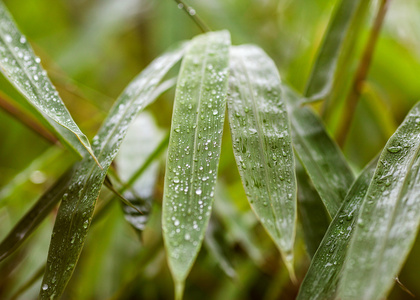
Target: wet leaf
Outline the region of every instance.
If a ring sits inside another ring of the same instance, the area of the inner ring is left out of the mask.
[[[183,61],[177,83],[166,169],[163,203],[162,227],[169,265],[176,285],[176,293],[178,299],[182,297],[184,282],[194,262],[202,243],[210,215],[213,199],[221,145],[221,140],[225,114],[230,37],[227,31],[205,33],[193,39]]]
[[[335,216],[347,192],[354,180],[354,176],[341,151],[329,135],[318,116],[308,107],[299,105],[301,97],[285,85],[283,85],[284,98],[288,106],[291,124],[293,143],[297,156],[311,179],[328,212],[332,218]]]
[[[156,59],[132,81],[117,100],[92,143],[95,152],[103,168],[99,168],[91,157],[86,157],[78,164],[68,190],[64,195],[58,213],[53,232],[48,257],[46,270],[40,292],[40,299],[59,299],[71,276],[80,255],[92,217],[97,197],[106,175],[106,172],[117,153],[128,128],[139,111],[149,104],[154,100],[154,92],[158,84],[172,66],[180,60],[183,54],[185,43],[173,49]]]
[[[330,93],[333,83],[338,61],[343,52],[343,44],[345,44],[346,40],[351,38],[351,33],[350,28],[352,28],[352,21],[360,15],[364,15],[369,5],[369,0],[343,0],[339,2],[329,25],[314,65],[306,87],[305,95],[308,99],[313,101],[323,99]]]
[[[296,181],[294,167],[294,157],[291,142],[290,126],[286,108],[281,97],[280,78],[274,62],[257,46],[246,45],[231,48],[231,73],[229,83],[228,111],[234,151],[236,161],[247,196],[251,206],[264,227],[273,240],[280,251],[285,262],[291,272],[293,272],[293,250],[296,222]]]
[[[298,186],[298,209],[300,222],[302,226],[307,252],[312,259],[321,242],[329,226],[331,219],[326,210],[318,193],[314,187],[310,179],[302,166],[299,162],[296,162],[296,174]]]
[[[358,214],[369,185],[374,173],[377,162],[375,158],[362,172],[355,181],[345,199],[339,211],[331,223],[320,245],[313,258],[309,269],[301,285],[297,299],[333,299],[335,296],[351,236],[355,229]]]
[[[420,219],[420,128],[420,104],[417,104],[408,114],[406,118],[394,134],[388,141],[379,159],[379,163],[362,205],[356,227],[351,240],[338,293],[338,298],[349,299],[385,299],[390,290],[412,247],[418,231]]]
[[[0,68],[2,72],[8,79],[20,92],[40,113],[52,126],[55,129],[59,139],[83,157],[88,151],[92,157],[96,159],[93,153],[88,139],[80,130],[74,121],[58,94],[40,63],[40,59],[35,55],[31,47],[24,36],[20,33],[4,4],[0,1]]]

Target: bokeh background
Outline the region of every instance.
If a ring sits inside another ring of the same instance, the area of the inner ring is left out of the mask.
[[[200,30],[173,0],[4,0],[22,32],[26,35],[76,122],[91,139],[118,95],[135,75],[173,43],[194,37]],[[211,226],[216,245],[231,265],[226,266],[208,241],[202,250],[187,282],[185,299],[294,299],[299,286],[291,283],[277,251],[249,209],[234,162],[228,129],[226,127],[219,174],[219,195],[216,200]],[[377,45],[368,77],[343,151],[356,172],[380,151],[409,110],[420,98],[420,0],[399,0],[392,1]],[[63,299],[171,299],[173,295],[172,281],[166,264],[160,229],[160,213],[162,182],[160,178],[156,187],[156,203],[141,243],[132,229],[125,221],[119,206],[115,205],[90,233],[78,266]],[[283,80],[299,91],[303,91],[336,0],[190,0],[189,3],[212,30],[229,29],[233,44],[254,43],[262,47],[276,62]],[[64,149],[53,146],[0,109],[0,196],[6,199],[0,207],[0,238],[4,236],[30,206],[76,159]],[[7,299],[45,263],[54,217],[50,216],[18,252],[0,265],[0,299]],[[420,297],[420,244],[417,240],[399,280],[413,293]],[[169,91],[149,108],[160,128],[165,131],[170,127],[173,91]],[[302,280],[309,263],[299,230],[296,248],[298,280]],[[355,45],[356,53],[361,54],[378,4],[374,0],[370,14]],[[325,123],[332,136],[344,112],[338,104]],[[13,99],[19,99],[19,95],[1,76],[0,91]],[[18,299],[36,299],[40,284],[39,280]],[[390,299],[412,299],[397,285],[391,293]],[[356,54],[350,72],[356,68],[360,54]],[[349,91],[344,89],[336,100],[344,99]]]

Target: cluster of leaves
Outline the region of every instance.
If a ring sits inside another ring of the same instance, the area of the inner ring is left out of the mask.
[[[219,257],[222,267],[228,275],[234,273],[213,236],[206,236],[206,230],[213,231],[212,223],[208,229],[214,199],[217,195],[216,185],[226,107],[236,163],[250,206],[279,251],[292,279],[294,279],[294,247],[297,224],[298,204],[308,253],[312,258],[310,267],[300,287],[298,299],[381,299],[388,294],[416,238],[420,219],[419,185],[420,105],[415,106],[387,143],[379,158],[374,160],[356,177],[315,111],[304,103],[329,98],[344,79],[339,74],[353,54],[352,44],[360,32],[359,21],[364,18],[369,7],[369,1],[343,0],[336,9],[306,88],[305,95],[300,95],[281,80],[275,63],[260,47],[253,45],[231,46],[230,35],[227,31],[209,32],[174,46],[147,66],[125,89],[115,103],[92,142],[92,146],[73,120],[26,39],[18,30],[4,5],[0,2],[0,65],[4,75],[24,97],[23,106],[64,145],[81,157],[26,213],[0,244],[0,260],[6,259],[22,244],[60,201],[45,267],[35,275],[44,275],[40,288],[40,299],[57,299],[61,297],[74,271],[91,225],[112,203],[114,197],[122,200],[126,219],[140,234],[148,220],[158,170],[155,163],[164,148],[168,145],[162,207],[162,228],[167,259],[175,284],[175,298],[182,299],[186,279],[204,241]],[[182,59],[177,79],[170,137],[165,139],[147,118],[143,121],[136,118],[137,114],[175,84],[173,79],[163,81],[168,72]],[[102,185],[106,185],[112,192],[108,200],[94,212]],[[140,146],[151,150],[139,154]],[[110,166],[115,159],[117,168]]]

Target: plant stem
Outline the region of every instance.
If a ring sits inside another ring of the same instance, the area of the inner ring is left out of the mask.
[[[7,96],[0,92],[0,108],[10,115],[37,134],[42,137],[49,142],[53,144],[59,143],[58,139],[46,129],[42,126],[36,121],[32,118],[17,105],[12,104],[12,102]]]
[[[205,33],[211,31],[211,30],[205,23],[198,15],[195,10],[195,9],[190,6],[189,6],[181,0],[176,0],[174,1],[178,3],[178,8],[183,9],[192,19],[200,29],[203,33]]]
[[[360,62],[358,67],[348,96],[344,105],[344,114],[342,122],[337,131],[337,141],[341,148],[344,146],[358,102],[361,94],[364,82],[368,73],[375,47],[385,16],[389,6],[390,0],[382,0],[379,7],[374,23],[372,28]]]

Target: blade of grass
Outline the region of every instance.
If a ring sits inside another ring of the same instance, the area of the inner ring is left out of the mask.
[[[283,84],[283,91],[290,115],[293,143],[297,156],[311,179],[329,214],[333,218],[336,214],[344,198],[354,179],[354,176],[343,155],[338,147],[328,134],[322,122],[316,114],[308,107],[303,107],[299,105],[301,97],[287,86]]]
[[[19,31],[4,4],[0,1],[0,69],[8,79],[20,92],[47,120],[56,130],[58,134],[58,138],[73,149],[83,157],[87,151],[97,162],[96,158],[92,150],[88,139],[80,130],[76,124],[62,101],[58,95],[58,93],[40,64],[40,59],[36,57],[32,49],[24,36]]]
[[[235,158],[250,205],[266,230],[280,251],[283,259],[293,278],[293,249],[296,226],[296,181],[294,167],[294,157],[291,142],[290,126],[286,108],[281,97],[280,78],[275,64],[260,48],[250,45],[232,47],[231,54],[231,74],[229,82],[230,87],[228,101],[228,111]]]
[[[117,153],[128,127],[134,119],[138,112],[153,101],[154,91],[159,83],[169,70],[174,65],[180,60],[184,51],[185,43],[169,51],[155,60],[132,81],[117,100],[93,141],[93,148],[104,169],[99,168],[90,157],[86,157],[78,164],[70,185],[67,198],[62,200],[57,216],[52,236],[48,257],[47,266],[40,293],[40,299],[59,299],[72,274],[84,244],[100,189],[105,178],[106,172]]]
[[[194,262],[202,243],[210,215],[213,199],[218,166],[225,113],[230,36],[227,31],[205,33],[193,39],[183,61],[177,83],[165,177],[163,205],[162,227],[169,266],[174,279],[176,299],[181,299],[185,280]]]
[[[337,67],[337,63],[342,52],[343,45],[348,37],[351,26],[352,20],[357,17],[357,13],[364,13],[364,10],[360,10],[359,7],[363,6],[367,7],[368,0],[342,0],[338,5],[332,18],[329,25],[319,52],[307,83],[306,89],[304,95],[310,101],[314,101],[323,99],[330,93]]]
[[[331,223],[320,245],[313,258],[309,269],[301,285],[297,299],[299,300],[308,299],[333,299],[335,296],[351,236],[355,229],[358,214],[369,185],[374,173],[377,162],[375,158],[362,172],[358,177],[350,189],[339,211]]]
[[[338,293],[338,298],[349,299],[382,299],[386,297],[392,286],[395,278],[402,267],[407,256],[415,241],[420,221],[420,134],[420,104],[416,104],[404,121],[387,143],[379,159],[379,163],[362,205],[355,230],[351,240]]]

